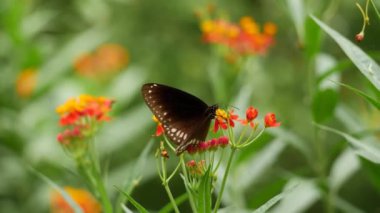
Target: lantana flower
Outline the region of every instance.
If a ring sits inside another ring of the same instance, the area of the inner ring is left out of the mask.
[[[202,21],[200,27],[203,34],[202,35],[203,40],[207,43],[216,44],[228,47],[232,52],[233,54],[242,55],[248,55],[265,54],[268,48],[274,44],[274,37],[277,31],[276,25],[270,22],[264,24],[263,30],[261,30],[259,25],[253,18],[248,16],[245,16],[240,19],[239,24],[233,23],[226,20],[220,19],[206,19]]]
[[[98,48],[92,53],[85,53],[76,60],[74,64],[75,71],[81,75],[87,77],[99,79],[103,79],[116,73],[128,65],[129,56],[127,50],[123,47],[117,44],[104,44]]]
[[[59,124],[65,128],[65,130],[57,135],[57,139],[62,145],[67,145],[74,141],[83,139],[90,136],[95,133],[101,123],[110,120],[109,113],[112,107],[113,101],[110,99],[103,97],[96,97],[88,95],[80,95],[79,97],[70,99],[65,103],[59,106],[56,110],[60,117]]]
[[[65,187],[64,189],[67,194],[77,203],[84,213],[100,213],[101,211],[101,206],[99,202],[87,191],[83,189],[76,188],[70,187]],[[58,191],[53,191],[51,195],[51,212],[56,213],[72,213],[75,211],[72,208]]]

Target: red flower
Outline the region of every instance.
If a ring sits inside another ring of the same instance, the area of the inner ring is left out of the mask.
[[[265,127],[276,127],[280,126],[281,123],[276,121],[276,118],[274,113],[267,113],[264,119],[265,123]]]
[[[218,145],[219,145],[223,148],[228,145],[229,141],[228,137],[227,136],[223,136],[219,138],[218,141]]]
[[[204,142],[200,142],[199,144],[195,145],[191,145],[187,147],[186,151],[190,154],[194,154],[198,152],[203,153],[201,152],[210,151],[214,151],[218,148],[221,147],[223,148],[227,146],[229,141],[228,137],[224,136],[221,137],[216,139],[215,138]]]
[[[152,119],[157,123],[156,131],[154,136],[158,136],[157,137],[162,135],[164,133],[164,129],[162,125],[154,115],[153,115]]]
[[[244,125],[251,124],[249,125],[253,128],[255,126],[254,119],[258,116],[258,112],[257,109],[256,109],[251,106],[246,110],[246,119],[240,121]]]

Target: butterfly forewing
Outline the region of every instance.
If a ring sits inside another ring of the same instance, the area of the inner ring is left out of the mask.
[[[181,153],[191,144],[195,144],[205,139],[212,117],[208,105],[198,98],[175,88],[159,84],[151,83],[143,85],[142,89],[142,93],[145,101],[155,116],[162,124],[164,128],[166,136],[177,145],[177,153]],[[212,115],[215,112],[211,112]]]

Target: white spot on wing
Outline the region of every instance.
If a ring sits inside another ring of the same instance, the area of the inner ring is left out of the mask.
[[[178,130],[176,128],[172,128],[171,131],[172,132],[176,132]]]

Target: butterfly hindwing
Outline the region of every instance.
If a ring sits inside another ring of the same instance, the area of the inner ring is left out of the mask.
[[[208,130],[212,116],[210,118],[210,111],[208,105],[198,98],[181,90],[160,84],[151,83],[143,85],[142,89],[142,93],[145,101],[155,116],[162,124],[164,128],[166,136],[177,145],[177,153],[181,153],[191,144],[196,144],[205,139],[207,135]]]

